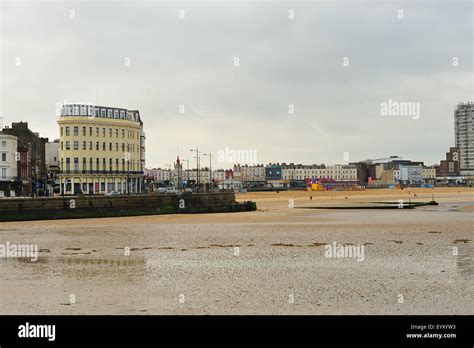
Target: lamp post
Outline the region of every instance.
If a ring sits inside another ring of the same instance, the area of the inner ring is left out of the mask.
[[[127,184],[126,182],[127,188],[127,195],[131,194],[130,193],[130,185],[129,181],[130,169],[130,160],[129,156],[126,156],[127,168]]]
[[[197,170],[197,192],[199,192],[200,182],[200,161],[199,150],[197,147],[196,149],[192,149],[189,151],[194,152],[196,152],[196,156]]]
[[[208,154],[204,154],[204,156],[209,156],[210,165],[209,168],[209,190],[211,190],[212,176],[212,157],[213,157],[211,152]]]

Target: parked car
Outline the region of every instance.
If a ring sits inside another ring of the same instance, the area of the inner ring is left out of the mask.
[[[191,188],[185,188],[185,191],[184,192],[188,193],[192,193],[193,192]]]
[[[171,187],[167,187],[165,193],[166,194],[176,194],[179,192],[175,189],[177,188]]]
[[[107,192],[103,195],[108,196],[116,196],[120,195],[120,192],[116,191],[111,191]]]
[[[166,188],[162,187],[161,187],[157,189],[156,192],[158,194],[165,194],[166,192]]]

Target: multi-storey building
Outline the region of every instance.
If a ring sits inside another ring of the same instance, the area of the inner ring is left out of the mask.
[[[19,186],[21,183],[18,176],[18,169],[19,155],[17,151],[18,143],[17,137],[0,133],[0,197],[9,196],[16,196],[20,190]]]
[[[455,131],[455,146],[459,148],[460,154],[459,160],[460,164],[461,175],[474,175],[474,103],[471,102],[458,104],[454,113]]]
[[[436,175],[440,177],[451,177],[460,175],[459,157],[459,148],[455,147],[451,147],[449,151],[445,156],[445,160],[441,160],[439,165],[436,168]]]
[[[240,166],[239,171],[241,174],[242,181],[246,184],[250,184],[263,185],[265,182],[266,175],[266,171],[264,165],[262,164],[260,165],[246,165]]]
[[[45,145],[48,141],[48,138],[40,137],[38,133],[29,129],[27,122],[14,122],[10,127],[6,126],[2,131],[3,134],[16,136],[18,140],[18,151],[21,154],[27,153],[26,157],[21,155],[22,183],[21,194],[26,194],[31,193],[40,194],[43,190],[46,176],[45,153]],[[28,161],[25,165],[24,160]]]
[[[302,181],[314,178],[331,179],[337,181],[357,181],[357,167],[354,165],[338,165],[340,164],[332,165],[306,165],[289,163],[289,165],[284,164],[282,169],[283,175],[283,180],[290,182],[295,181]]]
[[[137,110],[128,110],[121,108],[89,105],[83,104],[67,104],[62,107],[60,118],[58,122],[60,130],[60,181],[62,194],[100,194],[115,191],[123,193],[139,193],[143,191],[144,160],[145,146],[144,142],[143,123]]]

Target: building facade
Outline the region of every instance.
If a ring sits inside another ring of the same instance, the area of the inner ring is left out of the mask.
[[[52,142],[45,143],[45,161],[47,177],[46,188],[51,195],[54,191],[54,189],[59,182],[60,162],[59,157],[60,141],[61,140],[57,139]]]
[[[474,103],[471,102],[458,104],[454,113],[455,131],[455,146],[459,148],[459,158],[461,175],[474,175]]]
[[[22,175],[22,182],[21,195],[27,195],[31,193],[40,194],[44,191],[46,176],[45,153],[45,145],[48,141],[48,138],[40,137],[38,133],[29,129],[27,122],[14,122],[10,127],[6,126],[2,131],[3,134],[16,136],[18,140],[18,152],[22,153],[27,152],[27,156],[22,158],[24,160],[26,159],[28,163],[25,165],[22,161],[22,170],[28,170],[25,176]]]
[[[141,193],[143,189],[143,181],[145,161],[144,157],[145,151],[143,124],[138,111],[120,108],[79,104],[67,104],[62,107],[59,121],[60,135],[59,151],[60,179],[61,194],[102,194],[113,191],[117,191],[121,193]]]
[[[451,147],[449,151],[446,154],[444,160],[441,160],[439,166],[436,167],[436,175],[439,177],[450,177],[459,176],[460,174],[459,148],[455,147]]]
[[[244,165],[240,167],[240,171],[242,180],[244,184],[264,185],[266,176],[266,172],[265,168],[263,164],[259,165]]]
[[[17,137],[0,133],[0,197],[4,197],[15,196],[19,194],[21,182],[18,176],[18,171],[19,153],[17,152],[18,142]]]

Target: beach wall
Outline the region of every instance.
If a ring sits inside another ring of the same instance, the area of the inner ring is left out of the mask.
[[[94,196],[61,197],[47,198],[28,198],[0,199],[0,221],[16,221],[50,219],[79,218],[148,215],[186,213],[208,213],[250,211],[256,209],[256,204],[252,202],[236,203],[234,192],[225,192],[221,193],[198,193],[178,195],[150,195]]]

